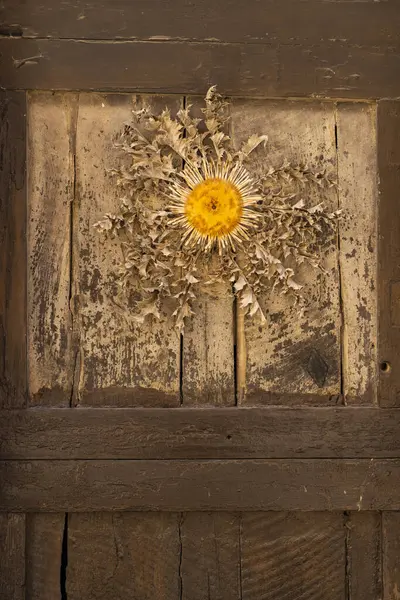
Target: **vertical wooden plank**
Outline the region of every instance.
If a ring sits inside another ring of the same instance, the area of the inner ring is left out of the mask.
[[[234,340],[234,300],[231,283],[219,281],[210,285],[204,286],[193,304],[193,314],[187,321],[183,339],[182,374],[182,399],[184,405],[209,405],[230,406],[235,405]],[[201,111],[205,101],[197,97],[188,97],[187,102],[192,105],[192,113],[199,118],[205,117]],[[214,262],[203,269],[203,273],[213,272]]]
[[[122,513],[110,513],[104,514],[95,513],[91,514],[70,514],[68,534],[69,543],[68,552],[67,594],[69,600],[97,600],[102,599],[125,600],[129,598],[144,600],[176,600],[179,596],[179,571],[180,549],[178,529],[178,515],[171,513]]]
[[[25,515],[15,514],[0,513],[0,595],[3,600],[25,600]]]
[[[324,252],[324,264],[326,275],[309,267],[299,267],[297,280],[304,285],[302,292],[307,301],[306,310],[303,315],[289,298],[279,295],[275,292],[267,293],[260,301],[268,322],[263,325],[256,319],[238,322],[238,340],[245,339],[246,348],[238,347],[238,380],[242,387],[238,392],[243,403],[276,403],[278,394],[304,394],[304,402],[314,402],[312,394],[325,396],[325,402],[329,402],[329,395],[340,394],[340,326],[341,320],[338,287],[338,254],[337,245],[333,242]],[[251,168],[257,174],[265,173],[268,166],[280,167],[286,159],[295,164],[319,165],[321,161],[335,174],[336,170],[335,120],[332,103],[284,101],[238,101],[232,102],[233,141],[237,146],[252,133],[265,134],[269,136],[267,155],[254,155]],[[333,188],[323,192],[318,188],[310,186],[306,191],[308,201],[316,204],[323,200],[326,207],[332,210],[337,208],[337,191]],[[293,186],[293,192],[299,191],[298,186]],[[282,402],[290,402],[289,396]],[[246,382],[242,381],[246,371]]]
[[[183,341],[183,377],[182,388],[184,405],[235,405],[234,368],[234,301],[231,287],[229,283],[221,282],[203,289],[199,296],[193,304],[193,314],[185,329]]]
[[[240,598],[240,558],[239,531],[240,515],[229,513],[186,513],[183,518],[181,528],[182,550],[181,572],[182,582],[182,600],[232,600]]]
[[[70,304],[71,288],[71,223],[75,186],[75,153],[74,145],[77,99],[76,94],[43,92],[30,94],[28,106],[28,173],[28,331],[30,404],[35,405],[50,404],[54,406],[69,406],[73,379],[72,316]]]
[[[241,540],[242,558],[242,600],[296,600],[302,598],[332,600],[345,600],[345,549],[344,530],[341,515],[330,513],[247,513],[242,516]]]
[[[340,287],[343,316],[342,345],[343,391],[348,404],[377,403],[377,203],[378,190],[376,148],[376,106],[363,103],[339,103],[337,109],[338,176],[339,186],[339,204],[344,214],[339,226]]]
[[[382,555],[383,577],[383,600],[399,600],[400,594],[400,512],[384,512],[382,515]]]
[[[119,191],[108,170],[117,165],[118,155],[112,143],[130,117],[132,106],[132,97],[128,95],[113,95],[81,94],[80,99],[77,133],[77,187],[79,198],[79,213],[76,217],[76,240],[78,260],[76,276],[79,283],[81,355],[80,360],[79,397],[74,400],[86,405],[155,405],[174,406],[179,404],[179,388],[180,340],[170,321],[165,317],[160,321],[138,325],[131,320],[128,307],[119,305],[117,296],[118,286],[116,275],[122,255],[119,243],[105,242],[103,237],[92,226],[108,212],[117,212],[120,204]],[[158,100],[164,108],[167,103],[176,108],[179,100],[163,98]]]
[[[27,390],[26,305],[26,153],[26,98],[24,92],[2,92],[0,97],[0,274],[0,407],[9,408],[20,408],[26,405]]]
[[[361,512],[357,513],[351,513],[346,523],[347,531],[347,545],[348,561],[347,572],[349,597],[353,600],[376,600],[382,597],[381,556],[381,514],[373,512]]]
[[[26,581],[27,599],[32,600],[52,600],[62,597],[60,586],[60,574],[62,558],[62,548],[65,518],[65,514],[41,514],[28,514],[27,520],[26,566],[27,574]]]
[[[378,270],[379,274],[378,289],[379,324],[378,354],[379,370],[379,381],[378,396],[381,406],[400,406],[400,337],[399,333],[400,323],[400,222],[398,218],[398,191],[400,187],[400,101],[380,101],[378,105],[378,158],[379,180],[379,221]]]

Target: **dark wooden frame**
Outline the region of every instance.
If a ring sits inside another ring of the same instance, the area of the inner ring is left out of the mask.
[[[360,579],[352,583],[353,598],[376,599],[381,582],[361,557],[382,551],[385,599],[394,585],[400,585],[395,559],[398,554],[400,524],[398,514],[386,511],[381,519],[367,510],[400,511],[400,450],[399,446],[400,394],[400,231],[396,198],[400,185],[400,12],[394,0],[355,2],[276,0],[240,2],[204,0],[188,8],[184,0],[153,2],[150,13],[144,0],[119,0],[120,10],[113,10],[113,0],[100,0],[95,10],[84,0],[56,6],[52,0],[3,0],[0,33],[1,96],[0,241],[0,441],[0,535],[0,553],[7,558],[0,565],[1,588],[5,598],[24,599],[27,512],[111,510],[311,510],[364,511],[351,517],[346,557]],[[31,89],[123,91],[202,95],[210,84],[217,84],[221,92],[234,96],[282,98],[288,97],[377,100],[378,106],[379,228],[378,252],[379,408],[213,409],[27,409],[26,287],[26,91]]]
[[[104,37],[120,36],[122,22],[107,0],[103,0],[100,20],[107,18],[103,23],[79,19],[78,29],[73,29],[77,16],[89,9],[84,0],[63,7],[65,21],[51,9],[51,0],[46,0],[37,14],[34,2],[17,6],[9,0],[4,5],[5,25],[0,43],[3,70],[2,115],[2,204],[1,268],[5,284],[0,297],[0,340],[3,358],[0,374],[1,406],[10,410],[26,407],[27,389],[26,306],[26,201],[25,194],[26,98],[24,89],[76,89],[155,91],[159,93],[202,93],[210,83],[217,83],[222,91],[234,95],[309,96],[378,98],[378,157],[380,188],[379,215],[379,369],[380,375],[379,402],[382,407],[400,407],[400,340],[397,334],[400,322],[400,226],[393,216],[396,210],[396,195],[400,182],[400,154],[397,141],[400,136],[400,102],[382,97],[400,95],[393,69],[398,57],[395,51],[399,42],[398,16],[391,2],[381,4],[379,11],[373,2],[361,3],[366,27],[358,28],[361,5],[353,2],[327,4],[311,0],[299,5],[291,0],[269,0],[275,7],[271,23],[263,23],[275,32],[272,39],[258,38],[259,25],[256,7],[246,37],[237,27],[234,14],[224,13],[228,20],[218,42],[209,40],[192,31],[182,53],[182,33],[190,22],[181,13],[180,3],[175,3],[165,27],[172,29],[162,42],[149,35],[152,26],[144,9],[140,25],[143,40],[138,41],[133,24],[140,2],[124,2],[124,23],[132,24],[131,35],[113,44],[98,34],[106,21],[108,29]],[[371,417],[371,427],[366,423],[369,413],[345,412],[306,412],[295,412],[314,440],[320,435],[329,451],[324,457],[399,457],[396,441],[396,412]],[[228,447],[211,458],[274,458],[281,452],[286,422],[283,413],[272,409],[262,423],[281,424],[281,434],[268,439],[268,444],[255,442],[246,447],[246,426],[242,431],[237,455]],[[29,437],[35,430],[40,440],[39,422],[47,428],[59,418],[58,413],[43,412],[25,417],[19,413],[2,414],[3,460],[12,458],[10,430],[20,427]],[[296,26],[300,48],[292,45],[293,23],[284,21],[289,7],[300,18],[312,19],[304,30]],[[363,74],[353,80],[355,85],[336,87],[344,77],[341,68],[355,72],[355,56]],[[344,429],[349,432],[334,449],[322,431]],[[168,418],[166,425],[171,434],[183,427],[187,411]],[[36,459],[38,451],[34,443],[15,456],[18,460]],[[227,435],[237,417],[224,413],[226,421],[220,425],[220,434]],[[199,423],[214,420],[218,423],[218,412],[213,409],[212,419],[202,412],[190,415]],[[79,420],[97,427],[100,421],[79,411]],[[157,413],[152,417],[141,411],[149,432],[156,422]],[[350,432],[354,426],[362,433],[357,451]],[[245,423],[259,418],[259,409],[247,409]],[[198,18],[207,13],[208,0],[193,9]],[[66,436],[64,444],[72,443],[72,428],[59,434]],[[313,26],[319,23],[322,44],[318,44]],[[332,75],[319,77],[320,61],[327,65],[323,71]],[[137,454],[130,449],[128,458],[148,458],[142,454]],[[298,456],[293,448],[283,457],[292,458]],[[347,42],[332,42],[344,35],[348,36]],[[184,457],[174,449],[170,458]],[[160,2],[160,19],[167,6]],[[64,414],[65,423],[76,416]],[[375,18],[381,19],[381,29],[376,27]],[[50,443],[51,439],[45,436],[41,443]],[[207,21],[207,28],[219,25]],[[203,453],[188,456],[211,457]],[[363,46],[374,43],[374,49]],[[347,58],[342,65],[343,51]],[[368,443],[375,436],[376,444]],[[333,12],[330,19],[325,10]]]

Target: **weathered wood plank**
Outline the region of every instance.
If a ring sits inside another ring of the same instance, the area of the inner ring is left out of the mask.
[[[395,98],[400,96],[400,81],[397,77],[400,53],[397,48],[392,49],[356,46],[349,47],[342,41],[324,43],[320,45],[305,45],[227,44],[209,41],[204,43],[168,41],[130,41],[111,44],[107,41],[91,42],[68,40],[2,38],[0,42],[0,50],[2,57],[2,86],[7,89],[54,89],[109,90],[157,93],[204,94],[211,83],[218,85],[220,91],[227,95],[275,97],[318,96],[337,98]]]
[[[20,408],[26,404],[27,391],[26,326],[26,170],[26,99],[23,92],[9,93],[1,91],[0,96],[0,156],[1,160],[0,177],[0,348],[0,407],[11,408]]]
[[[205,287],[197,293],[197,297],[193,303],[193,315],[187,321],[183,336],[182,377],[182,404],[187,405],[235,405],[234,326],[234,301],[231,282],[219,281]],[[192,112],[200,119],[204,117],[201,111],[203,100],[198,98],[188,97],[187,102],[192,105]],[[212,275],[216,265],[212,262],[199,268],[204,271],[198,275],[205,277]]]
[[[229,513],[205,513],[191,513],[183,515],[181,526],[182,556],[181,563],[182,595],[182,600],[228,600],[240,598],[240,546],[239,535],[240,515]]]
[[[79,199],[79,218],[77,222],[76,242],[79,259],[76,276],[79,281],[80,345],[81,352],[77,402],[88,405],[129,405],[133,401],[137,404],[153,405],[158,400],[160,405],[171,406],[179,404],[179,384],[180,340],[167,318],[149,324],[137,325],[129,317],[129,309],[119,306],[118,296],[117,271],[122,258],[119,242],[106,241],[92,226],[108,212],[117,212],[120,203],[119,190],[107,171],[117,164],[117,153],[113,147],[113,142],[130,116],[133,99],[127,95],[80,95],[77,132],[77,184]],[[105,393],[102,398],[92,392],[104,388]],[[175,108],[178,104],[178,100],[171,99],[169,103]],[[157,100],[165,105],[168,99]]]
[[[398,192],[400,184],[400,153],[398,141],[400,137],[400,102],[379,102],[378,107],[378,157],[379,179],[379,226],[378,267],[379,277],[378,286],[379,332],[378,346],[379,358],[379,398],[381,406],[400,406],[400,338],[399,334],[400,320],[400,221],[396,216],[398,212]]]
[[[56,10],[52,0],[26,1],[22,4],[11,0],[4,0],[2,7],[2,34],[47,37],[104,39],[111,38],[178,38],[182,40],[201,40],[210,39],[233,42],[299,43],[306,42],[320,43],[335,40],[344,40],[350,45],[379,46],[395,46],[399,44],[400,18],[395,1],[379,3],[369,0],[360,3],[354,1],[325,3],[318,0],[308,0],[300,3],[295,0],[266,0],[261,4],[256,0],[250,0],[245,4],[227,0],[216,3],[211,0],[204,0],[191,4],[181,0],[168,1],[158,0],[150,4],[144,0],[120,0],[116,1],[103,0],[94,4],[86,0],[77,0],[60,5]]]
[[[2,600],[25,600],[25,515],[8,513],[10,514],[0,514],[0,588]]]
[[[243,510],[311,510],[315,511],[378,510],[400,510],[400,459],[364,459],[312,460],[296,459],[292,460],[170,461],[165,460],[113,461],[92,460],[88,461],[0,461],[0,474],[2,485],[2,494],[0,498],[0,511],[29,512],[58,512],[63,510],[76,512],[122,510],[144,511]]]
[[[260,458],[400,458],[400,414],[399,410],[343,407],[335,409],[243,409],[227,408],[167,410],[163,409],[83,409],[68,411],[60,409],[0,412],[0,457],[4,460],[61,460],[67,457],[71,459],[197,459]]]
[[[347,104],[339,103],[337,109],[338,178],[339,188],[339,204],[344,214],[339,226],[340,287],[343,316],[342,345],[342,365],[343,391],[347,403],[377,403],[377,219],[378,201],[376,147],[376,106],[365,104]]]
[[[348,518],[345,524],[347,529],[347,559],[348,563],[347,567],[348,587],[351,599],[354,600],[376,600],[382,597],[381,554],[381,514],[372,512],[366,512],[362,513],[351,513]]]
[[[241,534],[242,564],[242,600],[280,600],[284,598],[289,600],[301,598],[332,600],[345,600],[345,537],[341,514],[314,513],[251,513],[242,515]]]
[[[75,188],[75,144],[77,101],[76,94],[29,93],[28,110],[28,334],[30,404],[43,405],[69,406],[73,383],[74,359],[72,341],[73,313],[70,304],[72,280],[72,251],[71,244],[72,216]]]
[[[182,398],[184,405],[231,405],[235,405],[234,367],[233,295],[229,285],[223,282],[203,291],[193,305],[194,314],[185,328],[183,339],[183,365]]]
[[[64,531],[65,515],[60,513],[54,514],[39,514],[27,514],[26,570],[27,568],[26,587],[27,597],[31,600],[51,600],[62,597],[60,590],[60,573],[62,558],[62,547]]]
[[[382,514],[382,520],[383,524],[382,531],[382,546],[383,568],[383,600],[397,600],[400,596],[400,565],[399,561],[400,551],[400,512],[388,512]]]
[[[246,379],[244,389],[238,391],[243,403],[253,402],[252,396],[265,392],[267,403],[269,392],[279,392],[289,394],[323,394],[328,405],[330,395],[340,393],[340,314],[338,284],[338,254],[336,245],[334,241],[324,252],[324,265],[327,275],[304,265],[299,268],[296,280],[304,285],[302,292],[306,302],[304,314],[299,314],[299,307],[294,304],[293,300],[274,291],[265,294],[260,303],[268,321],[262,325],[257,318],[243,320],[246,348],[238,347],[238,363],[242,360],[240,354],[246,352]],[[304,163],[310,166],[317,164],[321,156],[328,169],[336,171],[335,123],[333,104],[321,103],[258,101],[234,101],[232,107],[232,127],[234,144],[240,144],[251,132],[269,135],[267,151],[253,158],[252,168],[259,174],[265,172],[266,164],[278,168],[287,160],[295,164]],[[321,199],[321,190],[310,187],[304,193],[308,202],[318,204],[322,199],[329,210],[337,208],[336,192],[333,188],[324,193]],[[292,191],[302,193],[295,185]]]
[[[68,554],[67,594],[70,600],[97,600],[101,598],[111,598],[115,600],[125,600],[130,597],[142,600],[174,600],[179,597],[179,574],[180,544],[178,530],[178,515],[169,513],[154,514],[128,514],[111,513],[107,514],[72,514],[69,519],[68,536],[69,541]]]

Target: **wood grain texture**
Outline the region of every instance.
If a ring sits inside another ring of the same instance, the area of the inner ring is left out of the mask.
[[[398,600],[400,597],[400,565],[399,561],[400,549],[400,512],[386,512],[382,514],[382,553],[383,575],[383,600]]]
[[[378,288],[379,322],[378,356],[379,364],[379,398],[381,406],[400,406],[400,338],[399,334],[400,320],[400,222],[396,217],[398,210],[398,192],[400,184],[400,153],[398,140],[400,135],[400,102],[379,102],[378,107],[378,157],[379,179],[379,228],[378,265],[379,275]]]
[[[397,48],[351,46],[339,40],[313,45],[271,45],[255,43],[228,44],[210,41],[202,43],[173,41],[132,41],[111,43],[107,40],[95,42],[68,40],[2,38],[0,42],[0,51],[2,55],[2,85],[8,89],[35,89],[110,90],[155,93],[203,94],[212,83],[218,85],[220,91],[228,95],[276,97],[317,96],[337,98],[395,98],[400,96],[399,70],[400,53]]]
[[[340,459],[334,460],[298,459],[294,460],[264,460],[196,461],[192,460],[172,461],[165,460],[111,461],[98,460],[86,461],[0,461],[2,492],[0,499],[0,511],[32,512],[77,512],[122,510],[146,511],[241,510],[311,510],[315,511],[376,510],[400,510],[400,461],[396,459]]]
[[[69,304],[72,293],[71,251],[72,216],[75,188],[75,140],[77,96],[73,94],[31,93],[28,98],[28,292],[28,336],[30,405],[69,406],[73,383],[74,369],[73,336],[73,306]]]
[[[6,513],[0,515],[0,590],[2,600],[25,600],[25,515]]]
[[[132,97],[125,95],[90,95],[80,94],[77,133],[77,186],[79,198],[79,213],[76,230],[77,261],[76,278],[79,283],[80,345],[80,370],[76,402],[85,405],[124,405],[139,404],[173,406],[179,404],[180,339],[165,316],[161,320],[140,326],[134,323],[125,307],[119,306],[117,272],[123,257],[119,243],[107,240],[92,227],[108,212],[118,212],[120,202],[118,190],[108,171],[118,165],[118,155],[112,144],[131,115]],[[164,107],[167,103],[176,108],[178,100],[161,98],[157,101]],[[99,389],[105,390],[102,396],[92,393]]]
[[[179,597],[179,564],[180,546],[178,530],[178,515],[169,513],[151,514],[122,514],[116,513],[96,514],[71,514],[69,521],[68,534],[69,538],[68,557],[67,589],[68,599],[77,600],[109,600],[125,600],[129,598],[144,600],[174,600]]]
[[[242,567],[242,600],[274,600],[307,598],[307,600],[345,600],[345,536],[341,514],[322,513],[250,513],[242,515],[241,531]]]
[[[351,600],[376,600],[382,597],[381,551],[381,514],[372,512],[368,512],[358,513],[351,513],[345,523],[347,530],[347,563],[348,588]]]
[[[21,92],[11,93],[0,91],[0,156],[1,160],[0,177],[0,347],[0,408],[17,408],[25,406],[27,395],[26,326],[26,156],[26,103],[25,94]]]
[[[343,317],[342,346],[343,391],[347,403],[377,403],[377,226],[378,194],[376,136],[376,106],[365,104],[339,104],[337,109],[338,180],[339,186],[339,204],[344,216],[339,224],[340,252],[340,286]]]
[[[61,597],[60,586],[60,574],[65,515],[60,513],[54,514],[33,514],[27,515],[26,567],[27,571],[26,584],[27,597],[31,600],[53,600]]]
[[[247,363],[245,389],[239,391],[243,403],[251,402],[255,394],[265,393],[265,402],[270,401],[269,394],[279,392],[289,394],[318,394],[325,397],[328,404],[331,395],[340,393],[340,315],[338,287],[338,256],[336,243],[332,242],[324,252],[324,266],[327,272],[325,276],[309,267],[300,266],[296,280],[304,286],[302,292],[306,302],[304,315],[300,314],[292,299],[278,294],[274,291],[266,292],[260,303],[267,318],[267,323],[263,325],[255,318],[244,321]],[[336,173],[335,123],[333,105],[329,103],[319,103],[259,101],[234,101],[232,107],[232,122],[233,142],[238,145],[247,138],[250,131],[269,135],[267,150],[253,157],[252,166],[257,173],[265,172],[266,164],[278,168],[286,159],[295,164],[303,163],[312,166],[323,160],[326,167]],[[290,192],[306,194],[307,203],[318,204],[323,199],[328,209],[338,208],[335,189],[328,190],[322,199],[320,190],[309,186],[304,193],[295,185]],[[238,348],[240,364],[242,348]]]
[[[185,600],[228,600],[240,598],[240,542],[239,537],[240,515],[232,513],[205,513],[188,513],[182,516],[180,531],[182,546],[181,569],[180,567],[182,589],[181,598]]]
[[[188,322],[184,332],[183,341],[183,365],[182,398],[184,405],[235,405],[234,366],[233,296],[230,284],[222,283],[213,285],[201,292],[199,296],[193,304],[194,313]]]
[[[235,404],[234,327],[234,301],[231,283],[226,281],[217,281],[212,284],[202,286],[198,292],[192,308],[193,314],[186,321],[182,342],[182,404],[186,406],[207,405],[216,405],[231,406]],[[204,117],[202,110],[204,103],[204,98],[188,96],[185,103],[191,106],[191,114],[201,120],[199,126],[201,130],[206,131],[202,121]],[[209,279],[216,275],[217,262],[211,261],[199,267],[199,278]]]
[[[186,459],[295,458],[400,458],[400,413],[395,409],[353,408],[343,407],[336,409],[235,409],[226,408],[169,410],[165,409],[82,409],[71,411],[60,409],[33,411],[9,411],[0,415],[0,456],[2,460],[61,460],[67,457],[71,459]]]
[[[75,0],[62,5],[56,9],[51,0],[30,0],[17,4],[12,0],[4,0],[2,7],[3,32],[16,36],[39,37],[102,39],[117,38],[133,39],[138,38],[175,38],[196,40],[215,39],[227,42],[301,43],[308,42],[320,43],[335,40],[344,40],[350,45],[379,46],[399,46],[400,19],[395,1],[378,3],[368,0],[362,3],[353,1],[324,3],[317,0],[307,0],[300,4],[295,0],[267,0],[262,5],[256,0],[249,0],[246,5],[230,0],[224,0],[216,4],[211,0],[204,0],[191,4],[181,0],[157,0],[149,3],[144,0],[131,1],[127,0],[102,0],[95,5],[87,0]],[[362,20],[363,28],[358,27]]]

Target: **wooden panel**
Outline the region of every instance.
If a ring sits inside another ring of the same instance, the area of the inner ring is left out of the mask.
[[[304,599],[345,600],[345,554],[344,533],[341,515],[327,513],[323,514],[291,513],[250,513],[242,516],[241,537],[242,559],[242,600],[280,600],[284,598],[289,600]]]
[[[398,600],[400,596],[400,564],[399,560],[400,552],[400,512],[389,512],[382,515],[383,526],[382,531],[383,537],[382,541],[383,569],[383,600]]]
[[[75,180],[75,141],[77,97],[71,94],[33,93],[29,95],[28,112],[29,125],[28,131],[28,334],[30,403],[34,405],[50,404],[60,406],[69,406],[73,382],[74,360],[72,342],[73,312],[70,303],[72,281],[71,262],[72,213],[74,206]]]
[[[67,589],[68,599],[77,600],[97,600],[104,599],[123,600],[136,598],[142,600],[174,600],[179,597],[179,574],[180,544],[178,530],[178,516],[174,514],[124,514],[113,513],[109,514],[70,514],[68,533],[69,539]]]
[[[180,597],[184,600],[229,600],[240,598],[240,543],[239,536],[240,516],[228,513],[190,513],[183,516],[181,528],[182,551],[181,564],[182,593]]]
[[[187,321],[183,336],[182,375],[182,404],[187,405],[235,405],[234,344],[234,301],[231,282],[221,281],[202,287],[193,303],[193,314]],[[204,100],[194,97],[189,97],[186,102],[192,106],[191,112],[199,119],[205,118],[202,111]],[[213,273],[214,262],[205,267],[201,276],[206,277]]]
[[[183,366],[182,397],[184,405],[235,405],[234,368],[234,340],[233,295],[229,284],[221,283],[203,291],[193,305],[194,314],[188,323],[183,336]]]
[[[264,44],[227,44],[209,41],[203,43],[171,41],[132,41],[113,44],[103,41],[87,43],[83,41],[40,39],[12,39],[0,39],[0,50],[3,62],[2,86],[13,89],[52,89],[109,90],[162,93],[203,94],[211,83],[218,85],[220,91],[229,95],[243,95],[276,97],[317,96],[345,98],[387,98],[400,96],[400,82],[398,77],[399,53],[396,49],[367,48],[358,46],[350,47],[340,41],[332,41],[318,45],[292,45],[272,46]]]
[[[122,258],[119,242],[106,241],[92,226],[108,212],[116,212],[120,206],[119,193],[115,181],[109,175],[108,170],[118,165],[118,155],[112,144],[130,116],[132,105],[132,97],[124,95],[105,96],[95,95],[80,95],[77,134],[77,183],[79,198],[79,217],[76,221],[76,241],[79,263],[75,273],[79,283],[81,365],[76,402],[88,405],[128,405],[132,403],[154,405],[158,400],[161,405],[171,406],[179,404],[180,339],[166,318],[151,324],[137,325],[129,317],[127,306],[120,308],[118,295],[117,271]],[[102,397],[91,392],[98,389],[105,389]],[[170,105],[177,107],[178,100],[171,100]],[[167,99],[158,100],[165,106]]]
[[[156,0],[150,4],[144,0],[98,1],[95,6],[87,0],[76,0],[56,8],[51,0],[29,0],[17,5],[13,0],[4,0],[2,34],[47,37],[88,38],[147,38],[214,39],[233,42],[300,43],[305,41],[315,43],[344,40],[350,45],[394,46],[399,44],[400,18],[395,1],[380,3],[368,0],[361,3],[352,1],[327,3],[316,0],[307,0],[300,3],[295,0],[267,0],[262,5],[256,0],[250,0],[244,4],[229,0],[223,0],[217,4],[211,0],[204,0],[191,4],[181,0],[168,1]],[[361,20],[364,27],[359,26]]]
[[[26,593],[29,600],[52,600],[62,597],[60,589],[60,574],[62,559],[62,547],[64,530],[65,514],[32,514],[27,516],[27,543],[26,547],[27,561]]]
[[[343,315],[342,347],[343,390],[347,403],[376,403],[377,365],[377,214],[378,201],[376,151],[376,106],[365,104],[339,104],[337,111],[337,126],[339,203],[344,215],[340,223],[340,279],[341,299]]]
[[[381,515],[377,513],[367,512],[362,513],[351,513],[346,522],[347,534],[347,563],[348,587],[352,600],[376,600],[382,597],[381,562]]]
[[[27,368],[26,361],[26,192],[25,184],[26,128],[26,105],[24,93],[10,93],[0,92],[0,152],[1,158],[0,181],[0,279],[2,283],[0,289],[0,407],[13,408],[23,407],[26,402],[27,381],[26,372]]]
[[[257,318],[245,320],[244,326],[246,349],[238,347],[238,363],[242,361],[241,353],[245,352],[247,357],[247,375],[244,390],[239,391],[243,403],[252,402],[252,396],[265,392],[262,402],[271,403],[270,392],[278,392],[290,394],[319,394],[325,396],[328,404],[330,395],[340,393],[340,315],[338,287],[338,259],[336,245],[334,241],[324,253],[324,266],[327,271],[325,276],[309,267],[300,266],[296,279],[304,285],[302,292],[306,301],[306,311],[302,316],[293,300],[274,291],[266,294],[260,301],[267,318],[266,324],[261,324]],[[234,144],[240,144],[251,130],[269,136],[267,153],[253,158],[253,170],[260,174],[266,171],[266,164],[278,169],[286,159],[295,164],[317,164],[322,154],[325,164],[336,173],[335,121],[333,105],[329,103],[276,102],[272,101],[261,102],[235,101],[232,107],[232,123]],[[321,189],[310,186],[306,190],[308,202],[317,204],[323,200],[328,209],[338,208],[335,189],[328,190],[321,198]],[[302,193],[297,186],[293,186],[292,192]]]
[[[177,510],[312,510],[317,511],[332,510],[400,510],[400,463],[399,459],[317,460],[294,460],[166,461],[149,460],[127,461],[45,461],[0,461],[0,474],[3,489],[0,499],[0,511],[56,512],[63,510],[79,512],[101,510]]]
[[[400,406],[400,338],[399,333],[400,315],[400,221],[396,217],[398,210],[398,192],[400,185],[400,152],[399,148],[400,130],[400,102],[381,102],[378,106],[378,159],[380,190],[379,211],[379,239],[378,256],[379,282],[378,295],[379,317],[379,337],[378,344],[380,369],[379,386],[379,395],[381,406]]]
[[[25,515],[11,514],[0,514],[0,587],[2,600],[25,600]]]
[[[336,409],[232,409],[228,408],[167,410],[163,409],[81,409],[74,411],[55,409],[36,411],[8,411],[0,416],[0,457],[4,460],[45,459],[49,460],[76,459],[145,459],[300,458],[400,458],[400,414],[398,410],[363,409],[344,407]]]

